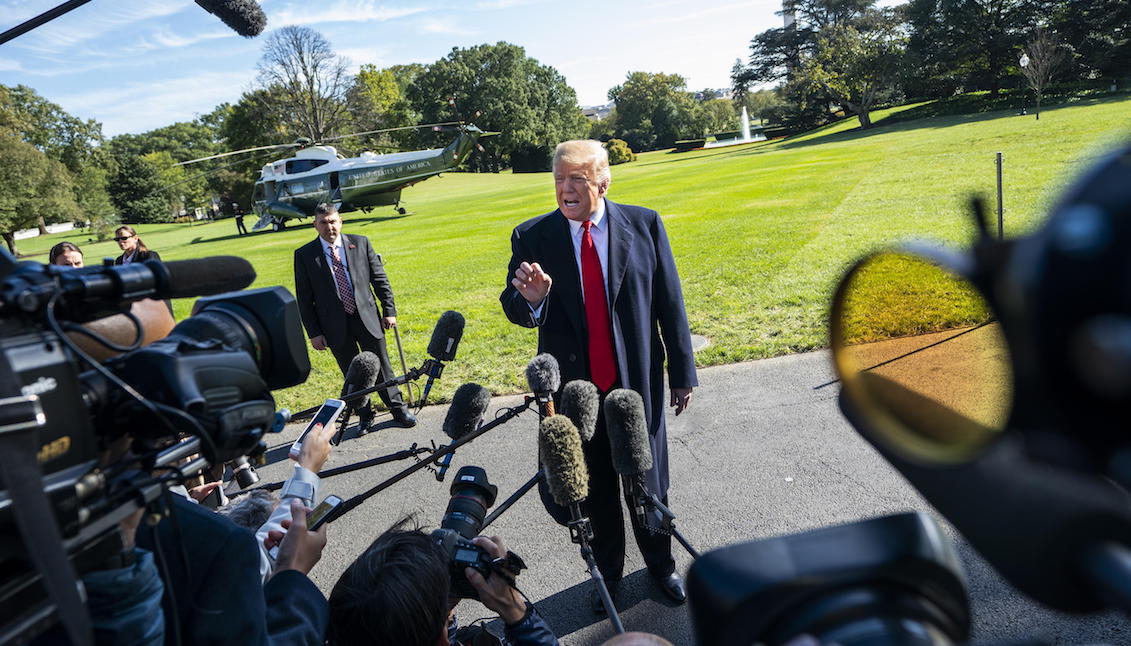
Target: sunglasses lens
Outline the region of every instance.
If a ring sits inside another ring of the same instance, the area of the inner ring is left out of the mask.
[[[900,253],[883,253],[870,258],[852,274],[842,288],[832,343],[845,391],[868,417],[881,436],[903,452],[933,462],[963,461],[1005,429],[1013,385],[1009,356],[1002,332],[982,294],[967,280],[924,259]]]

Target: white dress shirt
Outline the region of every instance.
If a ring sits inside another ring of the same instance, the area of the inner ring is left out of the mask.
[[[605,202],[603,198],[598,203],[597,210],[590,216],[589,220],[592,224],[590,231],[602,270],[602,277],[607,287],[608,248],[609,242],[608,223],[605,217],[606,213]],[[567,219],[569,225],[574,252],[575,260],[577,264],[579,278],[582,277],[581,248],[584,228],[581,222]],[[536,307],[531,306],[531,310],[535,320],[540,317],[545,300]],[[582,279],[581,284],[582,297],[584,301],[584,282]],[[605,294],[607,308],[609,295],[606,287]]]

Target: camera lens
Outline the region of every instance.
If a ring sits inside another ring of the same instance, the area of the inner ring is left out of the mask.
[[[247,457],[242,456],[232,461],[233,474],[238,483],[241,488],[247,488],[257,483],[260,479],[259,475],[249,462]]]
[[[441,522],[441,528],[454,530],[464,537],[470,539],[478,535],[488,510],[494,504],[497,494],[497,487],[489,482],[483,468],[469,465],[461,468],[457,473],[451,488],[451,498]]]

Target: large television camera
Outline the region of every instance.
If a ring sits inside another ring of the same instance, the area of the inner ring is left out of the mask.
[[[236,257],[72,269],[17,261],[0,249],[0,537],[0,643],[23,641],[61,619],[72,641],[83,642],[86,622],[74,579],[121,549],[117,521],[156,499],[166,483],[178,482],[207,466],[263,452],[263,434],[271,429],[276,413],[271,390],[303,383],[311,369],[293,295],[281,287],[234,292],[251,284],[256,274],[249,263]],[[165,299],[208,295],[196,303],[193,315],[175,326],[167,337],[141,348],[143,323],[129,308],[141,299]],[[134,339],[115,339],[82,324],[118,314]],[[100,363],[87,352],[92,343],[118,355]]]
[[[853,427],[923,495],[1007,581],[1024,594],[1053,609],[1076,614],[1131,609],[1131,435],[1125,430],[1131,414],[1131,146],[1109,155],[1065,193],[1042,228],[1013,240],[994,239],[979,203],[973,206],[978,238],[967,254],[916,242],[870,254],[851,266],[835,292],[830,319],[830,343],[841,389],[840,408]],[[692,616],[699,646],[744,643],[785,644],[803,634],[844,646],[960,643],[971,636],[963,573],[950,545],[929,515],[908,514],[721,548],[695,562],[688,577]]]

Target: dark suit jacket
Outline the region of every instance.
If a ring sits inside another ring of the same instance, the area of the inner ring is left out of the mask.
[[[255,535],[208,509],[173,494],[174,516],[163,520],[155,529],[142,524],[137,535],[138,546],[163,555],[168,573],[165,578],[166,594],[164,601],[166,644],[175,644],[173,615],[179,622],[182,644],[322,644],[329,618],[328,602],[311,580],[297,571],[280,572],[263,586],[259,572],[260,554]]]
[[[138,251],[133,262],[142,262],[149,259],[160,260],[158,252],[151,250],[141,250],[143,251]],[[114,265],[122,265],[125,254],[123,253],[114,260]]]
[[[668,486],[663,387],[663,368],[666,355],[670,387],[686,388],[698,385],[689,330],[679,278],[663,224],[656,211],[605,200],[609,229],[608,265],[605,269],[620,386],[640,392],[648,420],[655,466],[647,479],[652,490],[662,497]],[[499,298],[510,321],[525,327],[538,327],[538,351],[551,353],[559,361],[562,384],[575,379],[589,379],[586,322],[579,275],[567,219],[558,210],[526,221],[514,229],[511,240],[512,256],[508,269],[507,286]],[[525,299],[509,284],[520,262],[538,262],[554,281],[539,320],[535,320]]]
[[[294,263],[296,296],[302,321],[309,338],[324,335],[328,344],[333,347],[340,347],[348,341],[347,321],[330,267],[323,251],[321,238],[317,238],[295,251]],[[379,340],[384,334],[374,295],[378,298],[385,316],[396,316],[393,293],[383,266],[366,236],[344,234],[345,258],[359,315],[370,333]]]

